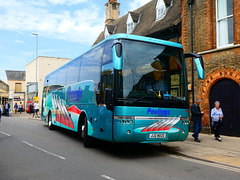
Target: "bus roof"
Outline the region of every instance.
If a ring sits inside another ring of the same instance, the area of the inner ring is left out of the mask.
[[[72,61],[83,55],[91,50],[96,47],[105,42],[105,41],[117,39],[126,39],[140,41],[152,43],[168,46],[170,46],[178,48],[183,48],[182,44],[174,42],[164,40],[148,37],[136,35],[120,33],[118,34],[116,34],[109,37],[95,45],[91,48],[85,52],[83,53],[79,56],[73,59],[65,64],[61,66],[55,70],[46,75],[45,77],[53,73],[62,67],[66,65]]]
[[[163,40],[149,37],[142,36],[129,34],[119,33],[120,34],[116,34],[109,37],[92,47],[93,48],[99,45],[100,44],[104,43],[106,41],[112,39],[125,39],[141,41],[153,43],[157,43],[158,44],[170,46],[179,48],[183,48],[183,46],[179,43]]]

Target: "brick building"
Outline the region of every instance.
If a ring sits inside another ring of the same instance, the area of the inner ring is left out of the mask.
[[[195,73],[195,85],[194,89],[196,98],[202,98],[201,109],[206,112],[203,118],[203,125],[205,130],[210,131],[210,126],[211,122],[210,115],[211,108],[213,108],[216,100],[220,100],[224,115],[222,132],[226,135],[240,136],[240,87],[240,10],[240,0],[181,0],[182,20],[182,42],[185,52],[191,52],[191,37],[190,14],[190,5],[192,2],[193,16],[193,51],[203,56],[205,68],[205,80],[198,80]],[[191,61],[187,60],[188,75],[191,75]],[[191,76],[188,76],[189,83],[191,83]]]

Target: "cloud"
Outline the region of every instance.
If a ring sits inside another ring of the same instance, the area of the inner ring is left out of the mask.
[[[49,2],[42,0],[43,1],[13,0],[0,0],[0,29],[4,30],[8,30],[18,32],[25,32],[23,31],[35,32],[39,34],[39,37],[42,36],[49,38],[64,39],[62,40],[84,43],[92,44],[99,34],[103,30],[104,24],[104,14],[100,14],[100,9],[97,5],[93,4],[87,5],[87,7],[73,11],[61,9],[60,11],[55,10]],[[48,0],[57,3],[80,3],[86,0]]]
[[[132,0],[134,1],[130,1],[128,5],[130,10],[131,11],[132,11],[138,8],[151,1],[152,0]]]
[[[24,44],[24,41],[23,41],[16,39],[15,38],[15,43],[22,44]]]
[[[70,6],[72,5],[81,3],[86,1],[88,0],[49,0],[50,3],[57,5],[62,5],[66,4]]]

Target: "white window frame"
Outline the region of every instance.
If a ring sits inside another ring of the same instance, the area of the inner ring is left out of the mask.
[[[134,24],[136,23],[133,22],[131,22],[127,24],[127,32],[128,34],[133,32],[135,25]]]
[[[127,34],[128,34],[132,33],[137,23],[135,23],[132,19],[131,15],[129,12],[126,24],[127,26]]]
[[[230,43],[221,45],[220,42],[221,42],[220,39],[220,32],[219,28],[220,28],[219,26],[220,22],[228,19],[233,18],[233,14],[218,19],[218,1],[220,0],[216,0],[215,2],[216,10],[216,37],[217,35],[216,40],[217,48],[228,47],[226,46],[231,46],[235,43]],[[234,24],[232,28],[233,30],[234,31]],[[233,42],[234,40],[234,33],[233,34]],[[226,32],[228,38],[228,34],[230,33]],[[229,39],[228,40],[229,42]]]
[[[163,0],[158,0],[156,7],[156,20],[160,20],[164,18],[166,14],[167,9],[166,6],[166,5]]]
[[[105,39],[109,37],[110,37],[110,35],[107,29],[107,27],[105,27],[105,29],[104,33]]]

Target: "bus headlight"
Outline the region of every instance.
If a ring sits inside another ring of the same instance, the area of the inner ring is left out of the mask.
[[[127,134],[130,134],[132,132],[129,130],[128,129]]]
[[[120,123],[123,124],[124,122],[124,120],[121,120]]]

